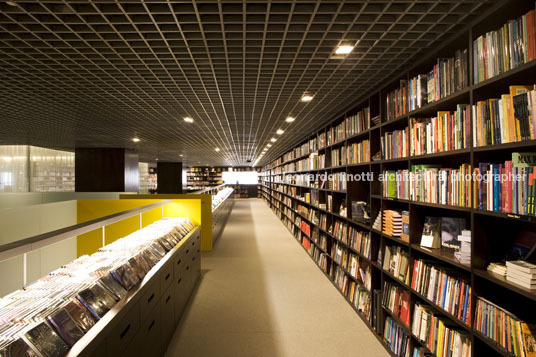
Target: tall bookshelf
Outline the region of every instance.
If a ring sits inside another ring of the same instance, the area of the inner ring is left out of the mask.
[[[527,322],[535,322],[536,291],[522,287],[486,270],[490,262],[498,261],[521,230],[536,231],[536,216],[481,209],[472,190],[465,203],[448,204],[393,197],[383,190],[379,177],[385,171],[410,170],[416,165],[440,165],[444,168],[456,168],[468,163],[472,171],[483,163],[501,163],[512,158],[512,152],[536,152],[536,141],[534,137],[508,143],[475,146],[473,140],[472,112],[481,101],[507,94],[511,85],[536,85],[536,61],[532,60],[487,79],[477,80],[474,71],[479,69],[474,57],[479,37],[534,9],[534,2],[513,0],[499,3],[435,51],[395,77],[390,82],[325,127],[313,133],[294,148],[264,167],[262,173],[262,197],[369,327],[392,355],[398,355],[390,346],[384,335],[387,320],[399,326],[399,332],[406,334],[411,356],[415,347],[429,353],[428,344],[415,335],[412,330],[415,306],[422,305],[469,339],[472,356],[510,356],[514,355],[477,330],[474,324],[476,303],[479,298],[489,300]],[[413,287],[412,281],[402,281],[383,265],[386,246],[395,247],[407,255],[410,275],[417,260],[423,260],[443,269],[470,286],[471,292],[465,322],[457,314],[449,312]],[[392,138],[392,150],[387,156],[386,145],[382,151],[382,138],[393,133],[403,135],[405,129],[414,127],[414,118],[441,117],[443,111],[455,113],[462,104],[470,106],[466,143],[438,152],[413,154],[409,140],[407,153],[392,153],[401,147],[400,142]],[[416,106],[408,100],[396,102],[400,107],[393,111],[392,101],[402,99],[396,95],[405,86],[407,91],[414,78],[430,72],[441,58],[455,58],[466,48],[467,70],[461,73],[466,79],[429,103]],[[424,222],[426,216],[464,218],[472,237],[470,263],[464,264],[442,250],[425,248],[420,245]],[[409,240],[405,241],[372,227],[379,212],[394,209],[409,212]],[[405,323],[385,305],[385,288],[387,282],[409,295],[409,325]],[[307,181],[305,177],[287,175],[324,174],[365,174],[371,172],[375,180],[338,182],[323,186],[321,181]],[[364,114],[369,125],[345,135],[339,135],[348,118]],[[352,220],[352,201],[365,201],[370,209],[370,221]],[[365,251],[351,243],[350,229],[370,237],[370,248]],[[354,255],[367,276],[365,284],[351,272],[349,260]],[[352,161],[341,161],[340,154],[353,145],[364,149]],[[354,294],[350,296],[352,291],[369,293],[368,299]],[[343,203],[346,207],[346,216],[338,209]]]
[[[218,167],[189,167],[187,170],[187,186],[192,189],[200,189],[220,185],[223,183],[222,172],[226,170],[226,168]]]

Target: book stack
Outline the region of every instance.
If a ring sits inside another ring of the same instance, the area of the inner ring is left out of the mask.
[[[466,324],[470,324],[471,308],[471,288],[468,281],[459,277],[457,271],[435,266],[431,262],[420,259],[415,259],[411,282],[411,288],[421,294],[441,308],[448,312]]]
[[[394,237],[400,237],[402,233],[402,216],[400,212],[395,210],[385,210],[383,216],[383,227],[382,232],[387,235]]]
[[[410,319],[410,309],[409,302],[410,296],[409,292],[401,287],[397,284],[393,284],[386,281],[384,284],[383,295],[383,299],[382,303],[394,316],[398,317],[401,322],[406,326],[409,327]]]
[[[517,357],[534,355],[534,344],[536,333],[535,326],[527,324],[508,311],[493,303],[483,298],[479,297],[476,301],[476,308],[474,322],[475,329],[501,346],[507,351]]]
[[[389,272],[397,279],[409,285],[410,279],[410,273],[409,275],[410,265],[409,256],[408,252],[399,246],[386,246],[385,248],[383,264],[383,269]]]
[[[455,257],[460,263],[465,264],[470,264],[471,260],[471,231],[463,229],[461,233],[457,238],[457,239],[460,244],[460,246],[458,250],[453,253]]]
[[[463,357],[471,355],[471,338],[465,333],[455,328],[445,319],[434,313],[431,307],[416,303],[413,314],[412,327],[412,333],[436,356],[442,356]],[[419,350],[417,356],[421,356]]]
[[[378,231],[381,231],[382,223],[382,212],[380,211],[377,216],[373,224],[373,226],[372,228]]]
[[[506,261],[507,272],[506,273],[506,279],[509,281],[522,286],[528,289],[536,289],[536,264],[521,260],[515,261]]]
[[[488,265],[487,270],[488,271],[501,276],[504,277],[506,277],[507,271],[506,265],[503,263],[498,262],[498,263],[493,262]]]

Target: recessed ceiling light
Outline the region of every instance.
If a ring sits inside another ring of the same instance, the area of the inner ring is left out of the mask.
[[[284,130],[280,129],[279,129],[275,132],[279,135],[280,135],[284,133]]]
[[[354,46],[348,45],[339,45],[336,49],[335,53],[338,54],[348,54],[353,51]]]
[[[12,6],[17,6],[17,4],[13,1],[6,1],[6,4]]]
[[[215,151],[218,152],[220,151],[220,148],[215,148]]]
[[[312,101],[313,97],[314,96],[308,95],[303,95],[301,99],[302,102],[308,102]]]
[[[290,116],[286,118],[286,122],[289,122],[290,123],[295,121],[295,118]]]
[[[178,156],[183,157],[183,155],[181,154]]]
[[[140,139],[138,137],[134,137],[132,140],[132,141],[138,143],[136,142],[140,142]]]
[[[277,139],[273,137],[269,140],[272,142],[276,142],[277,140]]]
[[[194,121],[193,119],[189,117],[185,117],[184,120],[185,122],[189,123],[193,123]]]
[[[268,148],[272,146],[272,144],[267,144],[267,146]]]
[[[156,158],[156,162],[157,161],[160,159]]]

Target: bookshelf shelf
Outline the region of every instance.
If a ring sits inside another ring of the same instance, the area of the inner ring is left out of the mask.
[[[502,356],[507,357],[515,357],[515,355],[507,351],[501,346],[481,333],[477,331],[474,331],[474,336],[494,350]]]
[[[463,264],[457,261],[452,253],[445,252],[440,249],[441,248],[435,249],[423,247],[417,244],[410,244],[411,248],[422,253],[430,256],[452,265],[469,272],[471,271],[471,267],[469,265]]]
[[[474,274],[479,277],[485,279],[498,285],[504,288],[514,291],[519,294],[536,302],[536,289],[528,289],[511,282],[507,281],[506,278],[483,269],[475,269]]]
[[[386,317],[392,314],[376,300],[383,295],[384,282],[392,280],[409,291],[411,303],[419,302],[427,305],[448,324],[469,337],[472,356],[514,356],[473,328],[476,303],[481,298],[491,300],[505,310],[514,311],[521,320],[534,318],[533,314],[520,312],[519,303],[536,302],[536,291],[524,288],[486,270],[486,265],[501,258],[509,233],[524,230],[536,233],[536,216],[480,210],[477,202],[467,203],[481,198],[476,192],[477,185],[459,188],[466,195],[450,196],[448,202],[463,202],[460,206],[385,197],[404,190],[403,182],[392,194],[391,188],[377,178],[379,174],[413,169],[414,164],[426,169],[439,166],[468,174],[482,163],[505,163],[514,151],[536,152],[536,139],[483,146],[473,145],[473,132],[478,133],[481,127],[477,120],[474,127],[472,122],[484,100],[484,109],[492,99],[510,95],[510,85],[536,85],[536,59],[474,85],[474,70],[484,63],[474,63],[475,40],[502,27],[511,18],[516,19],[533,9],[534,4],[518,0],[507,0],[496,5],[488,12],[477,18],[457,35],[421,61],[398,73],[346,113],[361,113],[366,108],[369,121],[359,123],[359,129],[345,126],[350,116],[333,118],[332,122],[306,138],[290,151],[265,167],[267,182],[266,201],[276,215],[280,216],[299,242],[303,234],[292,220],[285,217],[283,210],[288,209],[295,213],[291,216],[309,223],[327,237],[327,250],[321,250],[326,254],[337,244],[371,268],[371,319],[367,324],[372,329],[382,326],[375,335],[393,356],[383,336]],[[448,276],[464,287],[470,287],[471,318],[468,324],[440,307],[384,269],[385,250],[387,246],[402,250],[409,263],[410,275],[416,260],[425,261],[428,265],[448,271]],[[471,231],[471,264],[462,264],[450,253],[440,249],[428,249],[419,245],[427,217],[464,218],[466,229]],[[321,182],[308,182],[303,178],[296,181],[310,186],[279,182],[284,174],[341,173],[355,174],[367,171],[373,172],[374,181],[348,181],[335,187],[346,187],[345,191],[320,188]],[[409,242],[387,235],[384,226],[377,231],[372,225],[379,213],[387,210],[408,211],[409,221],[406,225]],[[427,80],[436,81],[436,67],[440,62],[455,58],[455,51],[467,49],[465,78],[460,82],[448,82],[452,77],[444,75],[450,88],[445,89],[446,82],[431,84]],[[337,221],[347,225],[348,230],[346,238],[321,229],[295,210],[298,204],[316,211],[316,215],[325,215],[326,227],[333,227]],[[370,238],[371,260],[351,247],[349,227],[366,233]],[[286,166],[285,164],[308,158],[310,155],[296,155],[303,152],[305,146],[316,155],[324,155],[323,168],[289,171],[295,168],[316,167],[319,157],[310,156],[310,162]],[[410,92],[409,82],[424,74],[427,81],[420,83],[428,92],[423,102],[418,99],[419,91]],[[414,355],[413,347],[426,347],[396,316],[392,316],[393,322],[401,326],[410,337],[410,355]],[[362,214],[361,201],[365,204],[371,218],[370,223],[353,221],[352,214]],[[355,145],[352,149],[354,164],[336,165],[350,160],[338,149],[365,142],[367,146]],[[329,270],[339,265],[330,256],[324,269],[329,273],[324,273],[344,296]],[[438,121],[454,119],[458,137],[448,134],[450,126]],[[419,145],[419,152],[450,150],[411,156],[413,144]],[[415,132],[422,133],[429,142],[410,140]],[[437,181],[435,186],[422,186],[433,193],[442,183]],[[439,126],[445,130],[432,133],[435,138],[432,146],[431,129]],[[327,146],[328,136],[333,140],[345,137]],[[489,138],[476,138],[481,142],[492,142]],[[357,150],[366,147],[368,157]],[[299,157],[290,160],[283,160],[292,154]],[[491,126],[491,114],[485,114],[490,116],[485,124]],[[403,112],[391,121],[387,118]],[[437,85],[432,93],[427,88]],[[393,150],[401,146],[409,150]],[[413,197],[401,193],[398,197]],[[347,210],[345,216],[340,215],[343,209]],[[372,322],[376,315],[379,323]],[[434,202],[447,202],[434,198]],[[414,317],[410,314],[410,327]],[[386,159],[402,155],[406,157]]]

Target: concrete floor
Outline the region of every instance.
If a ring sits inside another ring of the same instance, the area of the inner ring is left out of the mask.
[[[284,226],[262,200],[258,199],[236,200],[231,216],[213,251],[202,255],[202,276],[199,284],[167,351],[166,356],[188,357],[193,356],[293,356],[389,356],[384,348]]]

